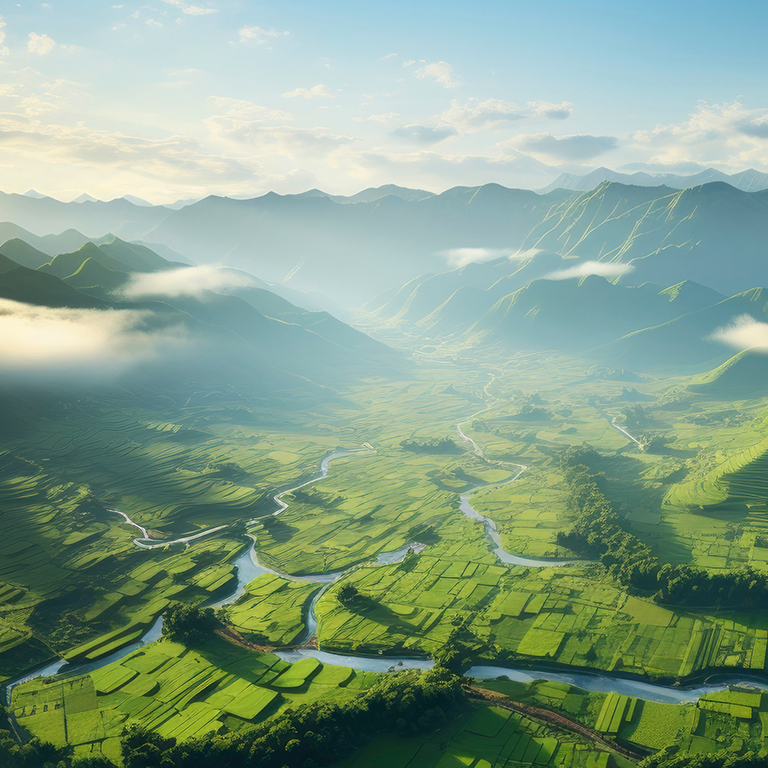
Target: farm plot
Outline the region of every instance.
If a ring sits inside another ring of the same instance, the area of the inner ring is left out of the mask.
[[[215,638],[204,649],[193,651],[166,640],[151,645],[89,675],[67,679],[38,679],[14,688],[11,706],[20,724],[34,735],[61,746],[70,745],[109,755],[129,723],[138,723],[168,738],[184,739],[236,729],[249,722],[257,722],[288,707],[318,700],[341,701],[353,698],[377,679],[377,675],[356,673],[346,668],[324,666],[312,658],[291,665],[271,655],[247,651]]]
[[[570,733],[539,723],[500,707],[481,707],[457,724],[424,738],[403,739],[393,736],[379,737],[351,758],[339,764],[336,768],[353,768],[362,764],[374,768],[492,768],[498,766],[513,768],[520,766],[571,766],[575,768],[607,768],[609,752]]]
[[[249,584],[244,595],[233,605],[225,609],[227,619],[241,634],[252,640],[262,640],[273,646],[284,646],[293,643],[301,634],[305,627],[305,620],[310,598],[320,588],[318,584],[288,581],[272,574],[264,574]]]

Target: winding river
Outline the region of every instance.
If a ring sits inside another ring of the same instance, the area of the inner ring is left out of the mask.
[[[702,694],[725,690],[728,686],[737,685],[768,691],[768,682],[745,674],[713,675],[700,685],[674,686],[655,684],[602,672],[562,670],[544,665],[529,665],[517,668],[511,667],[476,665],[467,670],[466,675],[481,680],[502,677],[521,682],[540,680],[564,682],[589,691],[624,694],[662,703],[695,702]],[[293,581],[316,583],[320,586],[308,606],[307,627],[297,644],[304,644],[317,633],[316,604],[330,586],[359,565],[343,571],[297,576],[282,573],[259,563],[255,536],[252,546],[233,561],[236,571],[237,584],[232,593],[220,599],[206,603],[208,607],[216,608],[234,603],[244,594],[248,583],[260,575],[271,573]],[[277,656],[290,663],[311,656],[324,663],[372,672],[386,672],[407,669],[427,669],[433,667],[433,660],[427,658],[345,655],[307,648],[276,652]],[[145,645],[158,640],[162,633],[162,615],[152,625],[139,640],[96,661],[72,663],[59,659],[3,684],[6,702],[10,703],[12,692],[16,686],[35,678],[62,675],[68,676],[86,674],[123,658]],[[554,559],[533,559],[520,557],[504,550],[495,523],[475,510],[469,502],[473,489],[459,496],[459,509],[470,518],[483,523],[486,534],[498,559],[503,563],[533,567],[560,567],[585,561]],[[290,489],[281,491],[273,497],[278,509],[273,514],[278,515],[289,507],[281,497],[327,477],[330,463],[337,458],[376,452],[368,445],[366,450],[335,452],[323,458],[318,476]],[[152,540],[148,531],[118,510],[110,510],[122,516],[125,521],[141,531],[141,537],[133,540],[136,546],[147,548],[191,541],[226,527],[222,526],[173,540]],[[403,559],[410,550],[423,551],[424,544],[412,542],[398,550],[379,554],[368,566],[393,564]],[[489,463],[517,467],[517,473],[499,485],[514,482],[527,467],[488,460],[474,440],[465,435],[457,424],[459,436],[472,445],[476,454]]]

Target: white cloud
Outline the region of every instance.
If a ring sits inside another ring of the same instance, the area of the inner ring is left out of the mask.
[[[185,15],[200,16],[204,16],[214,14],[218,12],[217,8],[208,7],[204,7],[188,4],[182,0],[161,0],[165,3],[180,9]]]
[[[256,25],[245,25],[239,29],[238,34],[240,42],[246,42],[253,41],[259,44],[263,44],[270,38],[280,38],[280,33],[273,28],[265,29]],[[283,34],[287,35],[289,33],[285,32]]]
[[[184,348],[189,340],[180,326],[150,330],[148,321],[151,313],[126,310],[53,309],[0,299],[0,376],[30,378],[45,383],[67,380],[91,379],[108,380],[135,366],[161,359]]]
[[[454,79],[451,65],[443,61],[433,63],[428,64],[414,71],[415,76],[420,79],[431,78],[446,88],[455,88],[460,84]],[[404,66],[408,65],[415,62],[407,62]]]
[[[562,280],[578,278],[594,275],[608,278],[613,277],[618,277],[632,271],[634,269],[631,264],[602,262],[594,261],[585,261],[566,269],[554,271],[546,275],[544,279],[555,280]]]
[[[619,146],[616,137],[606,136],[578,135],[557,136],[547,133],[523,134],[501,143],[501,146],[507,146],[524,153],[554,161],[579,162],[590,160]]]
[[[157,20],[150,18],[145,21],[146,25],[151,26],[149,27],[158,28],[163,27],[163,23]]]
[[[198,266],[152,273],[140,273],[132,275],[130,282],[120,290],[120,294],[131,299],[147,298],[165,296],[169,297],[198,296],[210,291],[226,293],[236,288],[258,286],[257,282],[248,275],[228,268],[216,266]]]
[[[9,55],[9,49],[4,44],[6,37],[5,27],[7,26],[2,16],[0,16],[0,55],[5,56]]]
[[[309,88],[297,88],[293,90],[282,94],[284,97],[291,98],[302,98],[306,99],[319,98],[334,98],[334,95],[327,85],[323,84],[319,84]]]
[[[555,119],[560,120],[568,118],[573,113],[572,103],[564,101],[559,103],[555,103],[544,101],[527,102],[534,115],[541,116],[550,119]]]
[[[501,99],[488,99],[484,101],[477,99],[471,99],[462,104],[457,101],[453,101],[450,108],[440,115],[441,122],[453,125],[463,132],[471,132],[495,127],[506,123],[541,117],[552,119],[566,119],[573,109],[568,101],[557,104],[542,101],[530,102],[524,107]]]
[[[285,121],[293,119],[292,115],[284,111],[273,109],[258,105],[250,101],[227,97],[217,97],[215,96],[210,99],[216,106],[224,109],[226,116],[234,118],[240,118],[255,122],[266,122]]]
[[[46,34],[38,34],[33,32],[29,34],[27,48],[29,52],[44,56],[51,52],[56,46],[56,44],[54,40]]]
[[[282,125],[266,126],[255,121],[237,120],[226,117],[214,117],[205,121],[213,136],[217,139],[258,148],[265,154],[276,154],[291,158],[302,156],[315,157],[326,156],[336,150],[355,141],[352,137],[330,133],[326,128],[300,128]]]
[[[453,267],[462,267],[472,263],[481,263],[505,257],[511,260],[516,259],[523,259],[530,258],[532,254],[530,252],[521,255],[517,249],[508,249],[477,247],[462,247],[439,252],[439,255],[444,256]]]
[[[369,116],[366,118],[358,117],[352,119],[357,122],[364,120],[385,124],[400,117],[399,113],[393,112],[383,113]]]
[[[757,320],[746,314],[733,319],[730,325],[717,329],[708,339],[720,342],[739,350],[752,349],[763,352],[768,352],[768,324]]]
[[[258,167],[253,162],[207,152],[195,141],[185,136],[171,136],[160,139],[147,139],[122,133],[91,129],[81,124],[74,126],[62,125],[49,121],[39,121],[17,109],[17,113],[0,113],[0,158],[14,158],[15,164],[43,164],[49,178],[55,166],[68,168],[67,176],[82,170],[98,168],[102,174],[107,171],[114,177],[123,176],[125,185],[128,177],[133,177],[132,187],[144,194],[136,185],[137,177],[166,184],[172,180],[172,189],[190,184],[208,186],[218,183],[238,183],[259,178]],[[39,99],[28,105],[28,112],[47,108]],[[121,190],[117,183],[115,193]]]
[[[451,126],[444,126],[432,127],[420,125],[407,125],[391,131],[390,135],[396,138],[403,139],[419,144],[433,144],[441,141],[449,137],[457,135],[456,129]]]
[[[647,165],[673,169],[695,164],[701,167],[719,166],[721,170],[740,171],[748,167],[768,165],[768,108],[749,109],[739,102],[716,104],[701,102],[687,120],[679,124],[659,125],[650,130],[639,131],[633,134],[634,150],[643,154]]]

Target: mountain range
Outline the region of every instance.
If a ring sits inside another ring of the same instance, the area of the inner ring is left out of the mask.
[[[315,292],[319,306],[359,307],[384,289],[393,290],[427,273],[444,273],[451,263],[492,260],[502,255],[541,251],[581,260],[595,260],[630,271],[621,280],[669,285],[690,280],[731,295],[768,282],[763,246],[768,240],[768,190],[747,193],[721,180],[677,191],[665,186],[633,186],[607,181],[587,192],[558,189],[545,194],[488,184],[480,187],[457,187],[438,195],[391,186],[367,191],[343,202],[316,190],[299,195],[270,195],[242,200],[211,196],[177,210],[135,205],[124,199],[107,202],[60,203],[51,199],[0,194],[0,218],[14,224],[0,224],[0,241],[18,237],[44,253],[74,252],[86,242],[117,236],[124,241],[139,241],[173,261],[191,260],[200,264],[225,264],[294,290]]]
[[[590,263],[548,252],[533,252],[523,260],[504,258],[436,274],[428,274],[408,282],[399,291],[386,293],[365,305],[375,324],[403,330],[426,341],[450,341],[465,346],[493,349],[501,356],[532,350],[555,350],[585,356],[601,363],[632,370],[695,373],[723,363],[733,352],[712,334],[746,315],[758,322],[768,322],[768,302],[765,289],[755,288],[729,296],[690,280],[667,286],[650,282],[635,285],[595,274],[573,275],[562,267],[571,264],[586,268]]]
[[[584,175],[562,173],[553,183],[539,191],[544,194],[557,189],[563,189],[579,191],[588,191],[607,181],[637,186],[664,186],[676,189],[683,189],[717,181],[725,182],[743,191],[752,192],[768,189],[768,174],[752,169],[733,174],[729,174],[710,168],[688,175],[668,173],[649,173],[641,171],[630,173],[617,172],[601,166]]]

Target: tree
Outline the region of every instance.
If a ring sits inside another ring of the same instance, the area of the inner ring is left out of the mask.
[[[174,603],[168,607],[163,617],[163,635],[183,643],[193,645],[200,642],[210,635],[219,626],[219,622],[211,608],[202,608],[178,603]]]

